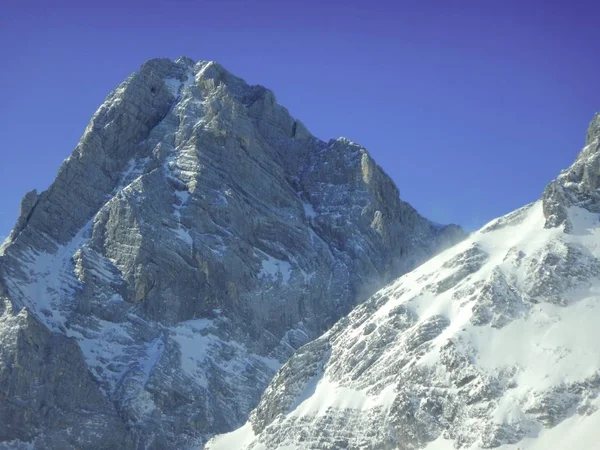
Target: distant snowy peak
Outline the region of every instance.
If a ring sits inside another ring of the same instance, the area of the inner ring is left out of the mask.
[[[596,115],[586,145],[574,164],[549,185],[541,200],[491,222],[464,241],[447,250],[382,289],[333,326],[325,335],[298,350],[273,379],[247,424],[238,430],[211,440],[206,449],[298,450],[369,449],[435,450],[500,448],[504,450],[584,450],[596,448],[600,439],[600,211],[595,203],[596,181],[600,174]]]

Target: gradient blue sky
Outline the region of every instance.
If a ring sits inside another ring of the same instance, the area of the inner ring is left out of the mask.
[[[0,17],[0,47],[3,61],[0,77],[0,236],[7,235],[15,221],[21,196],[33,187],[42,190],[50,184],[62,160],[71,153],[91,116],[107,94],[148,58],[186,55],[195,59],[216,60],[238,76],[273,89],[279,101],[323,140],[343,135],[365,146],[398,185],[402,197],[433,221],[458,223],[471,229],[538,198],[546,183],[571,162],[582,146],[587,125],[600,106],[600,36],[597,2],[531,1],[255,1],[119,1],[85,2],[3,1]]]

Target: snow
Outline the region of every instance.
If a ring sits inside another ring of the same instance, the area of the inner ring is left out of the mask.
[[[163,167],[168,177],[174,180],[177,184],[188,188],[186,181],[195,170],[193,168],[196,163],[195,158],[195,152],[194,148],[177,147],[172,149],[171,153],[166,158]],[[193,239],[189,231],[181,222],[182,211],[186,208],[189,202],[191,195],[190,190],[175,190],[174,193],[176,200],[173,204],[173,215],[177,222],[175,227],[171,228],[175,236],[189,246],[193,246]],[[191,72],[188,80],[182,84],[183,87],[182,92],[193,83],[193,75]]]
[[[140,364],[143,370],[144,374],[144,380],[142,384],[145,386],[149,379],[152,371],[156,364],[162,356],[164,349],[164,343],[162,339],[158,338],[148,344],[146,352],[148,357],[145,361],[141,361]]]
[[[381,407],[389,409],[394,399],[393,386],[389,386],[376,396],[370,396],[363,392],[345,387],[333,382],[326,377],[321,378],[322,375],[317,375],[307,385],[304,391],[299,397],[297,403],[290,409],[289,417],[313,417],[319,415],[325,415],[330,407],[342,410],[352,409],[365,411],[372,408]],[[253,449],[266,449],[270,447],[255,442],[256,436],[252,430],[251,422],[247,422],[244,426],[232,432],[214,437],[206,446],[206,450],[220,450],[241,449],[250,444],[254,444]],[[279,446],[277,450],[294,449],[308,450],[301,445],[291,445],[286,446]]]
[[[303,201],[303,206],[305,214],[307,218],[312,218],[316,217],[316,214],[312,205],[308,203],[304,202]]]
[[[278,259],[271,256],[265,253],[262,254],[268,259],[262,260],[262,267],[258,277],[267,278],[275,282],[281,278],[282,282],[287,285],[291,277],[291,265],[289,262]]]
[[[596,412],[590,416],[584,416],[574,415],[568,418],[553,428],[542,430],[539,435],[533,438],[527,438],[517,444],[511,445],[505,445],[498,447],[501,450],[576,450],[581,449],[590,450],[598,448],[600,424],[600,412]],[[593,405],[599,408],[600,402],[597,398]]]
[[[181,354],[181,368],[184,373],[200,386],[208,389],[208,381],[206,377],[206,373],[212,365],[217,367],[230,377],[235,379],[242,377],[248,366],[258,364],[263,365],[268,372],[273,373],[281,367],[281,363],[277,360],[253,354],[244,346],[237,342],[224,340],[215,334],[215,328],[218,324],[217,320],[209,319],[196,319],[183,322],[170,330],[170,337],[178,344]],[[227,352],[231,356],[227,359],[216,357],[224,347],[228,348]]]
[[[96,331],[92,332],[80,330],[73,328],[66,328],[66,334],[67,336],[76,338],[86,361],[93,375],[101,382],[102,390],[106,392],[112,392],[116,387],[122,375],[129,367],[129,365],[120,364],[116,365],[110,363],[113,361],[121,361],[126,360],[126,353],[127,347],[126,342],[130,342],[130,338],[124,326],[123,325],[101,320],[98,320],[95,324]],[[107,370],[108,365],[111,365],[111,369]]]
[[[382,318],[386,317],[392,309],[409,300],[413,308],[417,309],[421,320],[437,315],[446,315],[454,324],[454,328],[462,328],[470,318],[470,314],[465,314],[465,308],[453,300],[452,295],[462,284],[441,294],[423,293],[422,277],[434,275],[432,280],[442,280],[453,273],[456,269],[444,267],[444,263],[458,256],[476,245],[488,254],[488,258],[484,266],[465,281],[471,284],[476,281],[485,280],[489,277],[496,266],[507,267],[508,263],[503,262],[506,254],[511,248],[517,246],[523,249],[526,254],[533,253],[540,250],[549,239],[563,233],[558,229],[547,230],[543,229],[543,218],[541,202],[522,212],[527,216],[516,233],[513,227],[508,226],[490,233],[476,232],[467,239],[436,256],[383,290],[387,294],[392,294],[396,291],[403,291],[403,296],[394,295],[392,301],[388,302],[376,312],[375,317]],[[445,334],[451,334],[451,330]]]
[[[169,78],[169,79],[164,80],[164,82],[170,92],[176,97],[179,95],[179,91],[182,84],[178,79],[173,78]]]
[[[189,200],[190,194],[188,191],[176,191],[175,194],[177,198],[178,198],[180,203],[179,207],[181,207],[183,205],[187,204],[188,200]]]
[[[188,321],[174,328],[172,338],[178,343],[181,353],[181,368],[188,376],[195,380],[197,384],[205,388],[208,388],[208,381],[206,377],[205,371],[201,366],[207,358],[209,348],[214,340],[208,335],[203,335],[202,330],[206,329],[211,325],[211,321],[207,319],[197,319]]]
[[[184,228],[184,227],[180,225],[179,227],[173,230],[176,236],[181,240],[187,244],[191,246],[193,244],[193,240],[188,230]]]
[[[445,251],[385,288],[380,293],[389,299],[358,326],[347,326],[341,336],[336,336],[334,344],[344,359],[353,344],[368,339],[367,327],[376,329],[386,323],[392,310],[404,304],[418,314],[418,322],[401,336],[407,336],[427,320],[439,315],[450,320],[450,324],[431,341],[431,345],[412,357],[403,370],[415,366],[432,366],[439,369],[443,380],[445,370],[440,362],[441,348],[450,340],[473,350],[475,367],[493,376],[509,368],[511,388],[506,390],[492,408],[484,419],[496,424],[528,424],[527,406],[537,401],[545,392],[586,380],[598,373],[600,366],[600,281],[592,277],[588,284],[578,283],[576,289],[567,289],[563,296],[568,306],[555,304],[549,301],[531,302],[527,310],[501,328],[474,325],[472,321],[476,296],[462,294],[466,288],[492,283],[499,272],[521,293],[529,292],[534,281],[531,268],[540,269],[539,260],[550,253],[564,257],[568,247],[583,248],[595,257],[600,258],[600,216],[575,206],[568,211],[573,231],[566,235],[561,228],[546,229],[541,200],[490,223],[464,241]],[[373,408],[388,410],[396,396],[395,391],[402,376],[397,373],[385,378],[377,378],[385,388],[378,394],[354,387],[349,377],[344,382],[332,381],[329,372],[330,364],[325,366],[325,371],[310,379],[287,413],[275,419],[280,430],[292,425],[297,418],[306,421],[337,411],[364,411],[367,417]],[[514,445],[505,445],[498,448],[506,450],[584,449],[597,447],[600,411],[588,416],[566,411],[567,418],[553,428],[531,428],[529,437]],[[247,423],[241,430],[211,440],[210,450],[245,448],[259,442],[269,442],[269,428],[260,436],[255,436]],[[425,286],[433,286],[458,272],[465,265],[464,258],[474,255],[481,260],[481,268],[471,271],[448,289],[437,293]],[[387,361],[398,359],[406,352],[401,338],[389,343],[369,371],[384,370]],[[285,269],[276,258],[266,257],[261,274],[274,278]],[[441,438],[427,445],[427,450],[451,450],[457,443]],[[590,405],[600,406],[600,398],[595,398]],[[480,448],[477,438],[471,449]],[[339,365],[335,379],[340,381]],[[360,319],[350,315],[351,321]],[[274,445],[280,450],[286,447]]]
[[[145,354],[145,348],[128,347],[131,355],[126,355],[127,343],[131,342],[127,324],[121,324],[93,318],[91,323],[84,331],[67,320],[75,305],[71,301],[76,290],[80,289],[80,278],[82,274],[82,268],[79,264],[83,254],[88,258],[90,273],[107,281],[116,281],[114,262],[91,250],[88,245],[95,218],[93,216],[67,244],[58,247],[54,253],[39,252],[31,249],[21,253],[20,257],[25,273],[7,279],[6,283],[12,298],[16,302],[30,311],[51,330],[64,333],[68,336],[76,338],[86,361],[95,377],[100,381],[103,391],[114,389],[122,373],[131,366],[121,363],[112,365],[110,371],[105,368],[113,361],[124,361],[133,358],[134,364]],[[119,194],[128,190],[138,177],[142,174],[149,159],[130,160],[123,170],[120,183],[107,198],[104,208]],[[106,301],[123,301],[120,297],[113,295]]]
[[[6,450],[36,450],[36,438],[31,442],[27,442],[14,439],[16,440],[6,441],[2,442],[2,448]]]
[[[57,330],[65,325],[66,319],[64,312],[67,305],[63,304],[65,296],[71,296],[77,284],[77,280],[73,271],[72,256],[88,241],[91,228],[92,220],[66,245],[60,246],[54,254],[29,250],[22,253],[21,257],[27,275],[26,282],[17,282],[14,277],[6,280],[12,298],[20,302],[30,310],[52,330]]]
[[[181,210],[186,207],[190,197],[190,192],[186,191],[175,191],[175,195],[177,199],[177,202],[173,204],[174,211],[173,214],[177,221],[177,227],[172,230],[177,237],[191,247],[193,244],[193,239],[190,234],[189,230],[184,227],[181,223]]]
[[[38,252],[34,250],[24,251],[21,256],[26,272],[24,281],[16,282],[17,277],[12,277],[6,281],[12,298],[33,312],[44,323],[52,330],[57,330],[65,326],[66,320],[65,315],[70,307],[68,300],[78,286],[77,272],[72,260],[79,250],[88,244],[95,217],[88,221],[72,239],[69,243],[58,247],[55,253]],[[106,205],[120,192],[125,191],[131,184],[143,171],[149,159],[144,158],[139,160],[133,159],[128,162],[121,175],[121,183],[113,190]],[[109,262],[100,260],[93,270],[100,276],[109,277],[113,276],[106,266]]]
[[[564,382],[570,382],[593,375],[600,366],[600,354],[595,345],[590,347],[590,340],[598,342],[600,338],[600,295],[582,300],[568,308],[547,304],[539,304],[528,317],[518,319],[498,331],[490,327],[472,327],[465,336],[477,346],[479,356],[478,364],[488,370],[496,369],[503,365],[515,365],[522,368],[518,380],[520,386],[535,386],[542,389]]]
[[[565,237],[560,229],[545,230],[541,201],[522,212],[526,216],[518,226],[518,232],[510,226],[488,233],[477,232],[469,239],[445,252],[404,277],[388,290],[403,288],[408,292],[389,302],[375,314],[381,320],[395,307],[409,300],[411,306],[419,312],[420,322],[435,315],[442,315],[451,319],[451,324],[435,341],[436,345],[420,363],[425,364],[436,364],[440,348],[449,338],[459,335],[477,349],[479,355],[478,364],[489,371],[508,365],[514,365],[524,368],[517,379],[525,386],[546,387],[564,381],[584,378],[592,374],[600,365],[599,349],[591,342],[600,342],[600,329],[596,325],[600,320],[600,285],[593,286],[585,297],[568,308],[545,303],[536,306],[529,315],[516,320],[500,330],[490,327],[477,327],[470,324],[472,314],[471,305],[454,301],[453,295],[460,286],[438,295],[429,293],[421,294],[422,285],[418,280],[425,274],[436,274],[441,280],[453,270],[443,268],[442,264],[476,244],[490,255],[486,263],[478,272],[469,277],[468,283],[472,284],[478,280],[486,281],[495,267],[499,266],[507,272],[516,271],[504,259],[509,249],[516,247],[527,255],[535,255],[550,241],[559,237],[580,243],[591,235]],[[576,228],[586,228],[591,219],[586,217]],[[520,269],[520,282],[526,283]]]
[[[300,191],[296,193],[298,198],[299,198],[302,203],[304,211],[306,217],[310,219],[316,217],[316,213],[312,205],[312,204],[309,203],[303,200],[303,191]]]
[[[598,448],[599,433],[600,425],[600,412],[596,412],[590,416],[581,416],[576,414],[566,419],[556,426],[552,428],[544,428],[535,436],[527,437],[521,441],[515,444],[507,444],[496,447],[499,450],[592,450]],[[425,447],[424,450],[455,450],[454,442],[440,437]],[[596,399],[593,406],[600,407],[600,399]],[[470,447],[465,450],[478,450],[477,447]]]
[[[363,391],[350,388],[331,381],[327,376],[319,379],[314,379],[308,384],[296,405],[292,407],[289,416],[293,417],[325,415],[330,407],[342,410],[349,409],[360,410],[365,411],[372,408],[379,407],[389,408],[395,398],[392,394],[394,389],[392,385],[385,388],[379,395],[375,396],[368,395]]]
[[[232,432],[220,435],[216,438],[214,438],[207,443],[207,449],[212,449],[217,450],[221,449],[225,450],[229,450],[241,448],[242,443],[248,443],[253,441],[256,436],[252,429],[251,423],[247,422],[244,426]],[[266,446],[260,445],[254,448],[254,450],[266,450]]]
[[[439,348],[450,338],[459,337],[477,351],[477,365],[488,372],[494,373],[504,367],[517,367],[513,380],[516,387],[505,394],[494,412],[494,420],[498,423],[510,423],[521,418],[522,412],[518,405],[533,392],[585,379],[595,374],[600,366],[600,301],[600,284],[597,279],[589,288],[568,293],[572,302],[568,308],[548,303],[536,304],[530,312],[500,329],[471,325],[472,303],[456,302],[454,294],[461,285],[441,294],[421,293],[423,276],[437,273],[437,279],[442,279],[453,271],[441,265],[476,244],[489,255],[485,265],[465,281],[471,284],[488,279],[494,268],[499,267],[524,288],[528,282],[523,268],[516,269],[511,261],[504,261],[510,250],[516,248],[529,258],[542,252],[556,241],[582,245],[600,257],[600,233],[597,215],[574,207],[568,212],[574,227],[572,235],[564,235],[561,229],[545,229],[541,201],[519,211],[521,216],[518,224],[487,232],[479,231],[465,241],[426,263],[388,288],[389,292],[404,290],[404,294],[390,301],[374,315],[381,321],[395,307],[403,303],[409,304],[419,313],[420,322],[433,315],[442,315],[451,319],[451,324],[434,342],[435,346],[417,363],[431,365],[438,363]],[[554,441],[541,439],[529,447],[520,444],[501,448],[543,449]],[[432,450],[453,448],[454,442],[440,440],[426,448]],[[593,429],[592,425],[585,425],[586,429]]]
[[[182,83],[183,87],[182,91],[186,90],[187,89],[194,84],[195,80],[195,76],[193,70],[190,69],[187,73],[187,79]]]
[[[189,70],[187,74],[187,79],[183,82],[175,78],[170,78],[163,80],[168,90],[172,93],[174,97],[178,98],[184,93],[186,89],[194,83],[195,79],[193,71]]]

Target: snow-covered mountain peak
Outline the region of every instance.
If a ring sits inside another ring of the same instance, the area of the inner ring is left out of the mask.
[[[72,155],[64,161],[53,184],[43,193],[31,192],[24,197],[16,226],[0,251],[0,342],[0,413],[0,448],[6,442],[43,448],[185,448],[203,444],[208,437],[234,429],[245,421],[271,377],[293,351],[318,335],[384,284],[465,236],[458,227],[437,227],[399,198],[397,187],[362,147],[344,140],[326,142],[312,136],[263,86],[251,86],[213,61],[151,59],[113,91],[95,113]],[[61,373],[81,381],[71,396],[60,389]],[[89,397],[97,407],[81,420],[78,411]],[[13,319],[22,310],[27,320]]]

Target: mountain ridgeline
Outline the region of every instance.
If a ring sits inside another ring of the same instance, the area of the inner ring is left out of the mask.
[[[201,448],[211,436],[232,431],[246,422],[275,373],[296,350],[316,338],[380,288],[466,236],[459,227],[434,225],[401,199],[397,187],[361,146],[343,138],[325,142],[315,137],[275,101],[275,94],[261,86],[251,86],[216,63],[179,58],[150,60],[111,93],[92,118],[75,150],[63,163],[53,184],[43,193],[29,192],[23,199],[17,224],[0,249],[0,448],[172,449]],[[262,417],[267,393],[255,414],[265,426],[270,419]],[[339,323],[325,336],[340,332]]]

